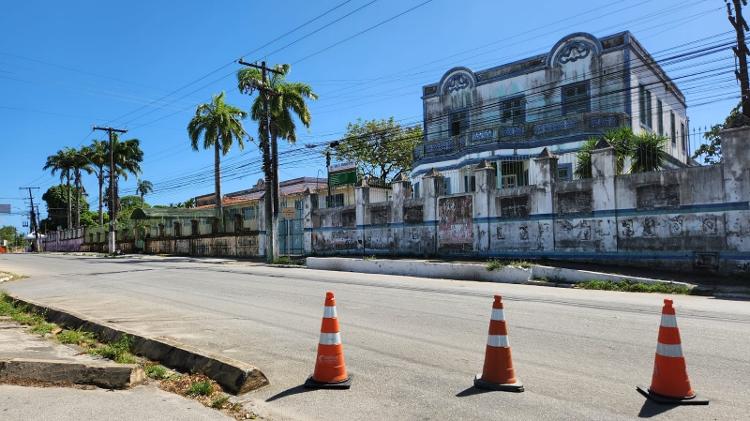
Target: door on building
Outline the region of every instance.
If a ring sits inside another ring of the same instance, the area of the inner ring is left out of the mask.
[[[298,199],[293,201],[293,207],[287,206],[292,204],[284,200],[280,214],[279,223],[279,247],[281,255],[300,255],[304,254],[303,217],[304,199]]]

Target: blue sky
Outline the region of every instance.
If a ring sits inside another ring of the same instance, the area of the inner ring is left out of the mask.
[[[145,154],[142,177],[164,187],[146,200],[151,203],[171,203],[213,191],[211,151],[191,151],[185,128],[197,104],[224,90],[230,103],[248,109],[251,99],[237,92],[232,61],[244,55],[246,61],[265,59],[270,63],[292,63],[291,79],[310,83],[321,98],[312,104],[312,127],[299,130],[299,143],[315,143],[334,139],[342,134],[349,121],[393,116],[409,124],[421,120],[421,85],[435,82],[451,67],[462,65],[477,70],[548,51],[565,34],[582,31],[602,36],[629,29],[653,53],[730,30],[723,3],[715,0],[536,1],[532,2],[434,0],[360,35],[355,34],[426,1],[420,0],[231,1],[227,0],[164,2],[134,0],[125,2],[28,0],[4,3],[0,23],[0,203],[12,203],[14,213],[27,209],[18,186],[40,185],[35,200],[58,179],[42,171],[46,156],[65,146],[79,147],[104,134],[91,132],[92,124],[109,124],[130,129],[125,138],[140,138]],[[696,128],[720,122],[737,100],[729,99],[692,108],[706,101],[708,86],[687,94],[691,127]],[[304,175],[323,176],[324,159],[308,153],[302,156],[287,155],[280,168],[282,179]],[[224,193],[250,187],[261,177],[259,167],[250,165],[222,185]],[[224,159],[227,166],[258,157],[257,147],[251,143],[241,152],[235,148]],[[710,57],[709,64],[724,63],[732,70],[730,50]],[[85,181],[92,208],[96,207],[96,182],[90,175]],[[336,6],[329,14],[262,48],[267,43]],[[0,223],[21,226],[22,215],[0,215]],[[715,81],[727,92],[733,91],[731,77]],[[190,174],[199,174],[188,182],[172,183],[167,181]],[[685,65],[666,69],[670,76],[685,73]],[[123,183],[123,193],[133,191],[134,177]],[[257,128],[248,121],[247,130],[254,134]],[[700,139],[691,138],[692,150]]]

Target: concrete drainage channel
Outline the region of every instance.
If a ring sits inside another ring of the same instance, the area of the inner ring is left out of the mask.
[[[612,274],[531,264],[529,268],[507,265],[490,271],[485,264],[468,263],[434,262],[422,260],[388,260],[333,257],[307,257],[306,262],[307,268],[311,269],[379,274],[492,282],[546,285],[567,285],[571,286],[576,283],[595,280],[619,282],[630,281],[650,284],[661,283],[693,287],[694,285],[687,283]]]
[[[162,338],[158,339],[150,338],[65,310],[9,295],[9,298],[27,306],[31,311],[42,315],[49,321],[69,329],[79,329],[93,333],[102,341],[113,342],[127,334],[132,340],[134,353],[173,369],[184,372],[202,374],[217,382],[228,393],[239,394],[251,391],[269,384],[268,379],[258,368],[250,364],[224,357],[203,352],[186,345]],[[18,361],[5,361],[5,365],[0,365],[0,374],[18,372],[21,368]],[[94,372],[84,367],[79,367],[80,375],[85,376]]]

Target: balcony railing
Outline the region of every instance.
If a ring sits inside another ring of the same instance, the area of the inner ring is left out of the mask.
[[[569,135],[584,134],[595,135],[620,126],[629,126],[630,120],[626,113],[601,113],[593,112],[561,117],[551,120],[546,120],[521,124],[515,124],[484,126],[473,126],[469,132],[456,136],[446,136],[429,139],[415,149],[414,158],[417,164],[423,158],[446,157],[468,153],[482,149],[486,149],[487,145],[495,145],[501,149],[504,142],[533,141]]]

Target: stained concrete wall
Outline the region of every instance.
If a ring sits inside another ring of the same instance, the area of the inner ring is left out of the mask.
[[[346,209],[314,210],[310,230],[312,234],[310,253],[314,255],[388,255],[411,256],[539,258],[655,266],[684,270],[713,270],[725,272],[742,272],[750,269],[750,149],[744,146],[750,139],[750,128],[724,132],[725,161],[720,165],[621,175],[616,175],[614,149],[604,144],[592,154],[592,178],[565,182],[556,181],[557,157],[546,153],[532,160],[529,173],[531,186],[498,190],[493,167],[482,163],[474,170],[478,186],[475,192],[450,195],[442,194],[442,175],[432,170],[423,177],[421,198],[412,200],[409,182],[396,182],[389,202],[371,203],[367,187],[357,187],[357,205]]]

